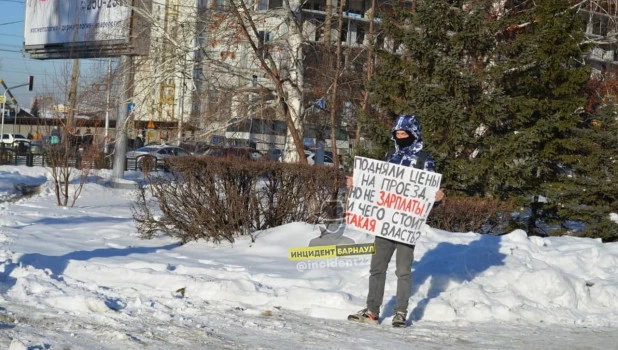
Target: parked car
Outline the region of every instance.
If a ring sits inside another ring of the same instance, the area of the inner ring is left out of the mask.
[[[190,156],[190,153],[180,147],[175,146],[161,145],[154,145],[150,146],[145,146],[132,151],[127,152],[126,158],[133,160],[136,164],[137,168],[141,169],[144,167],[144,163],[148,157],[152,157],[156,159],[157,167],[163,167],[164,160],[170,157],[179,156]]]
[[[333,157],[333,156],[332,152],[324,151],[324,156],[323,165],[328,166],[334,166]],[[316,155],[315,153],[311,152],[307,155],[307,160],[310,165],[315,165],[316,163],[315,159]],[[342,162],[339,162],[339,169],[344,169]]]
[[[266,154],[266,158],[269,160],[277,161],[281,161],[282,154],[282,150],[280,149],[269,149]]]
[[[203,154],[210,148],[210,144],[206,142],[201,142],[197,141],[199,142],[185,142],[180,145],[180,147],[184,148],[185,150],[193,155],[199,155]]]
[[[2,142],[1,146],[6,149],[10,149],[16,151],[18,155],[24,155],[30,151],[31,141],[26,138],[21,134],[17,134],[5,133],[2,138]]]
[[[2,136],[2,142],[5,143],[12,144],[15,142],[20,142],[24,141],[27,142],[31,142],[25,136],[21,134],[9,133],[4,133]]]
[[[223,147],[225,148],[217,147],[210,147],[203,155],[217,157],[238,158],[256,161],[259,160],[264,160],[265,158],[263,154],[255,149],[250,147]]]
[[[43,140],[32,140],[30,143],[30,151],[35,154],[39,154],[43,153],[46,142]]]

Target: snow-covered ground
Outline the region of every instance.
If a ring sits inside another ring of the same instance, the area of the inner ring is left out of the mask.
[[[616,349],[615,333],[618,329],[618,244],[573,237],[529,238],[520,230],[501,237],[431,230],[418,242],[413,269],[413,290],[409,313],[410,327],[396,330],[390,326],[396,283],[392,265],[389,271],[380,326],[349,323],[346,316],[363,308],[367,289],[369,256],[293,261],[288,258],[288,249],[304,247],[321,233],[318,227],[304,223],[294,223],[257,233],[255,242],[240,237],[234,245],[197,242],[180,245],[166,237],[140,241],[130,215],[131,191],[107,187],[94,181],[88,183],[74,208],[57,207],[47,169],[1,166],[0,179],[0,348],[5,349],[329,349],[373,349],[386,346],[392,349]],[[43,184],[40,194],[16,200],[15,184]],[[373,237],[348,229],[344,234],[358,243],[371,242]],[[102,170],[97,175],[104,179],[112,174]]]

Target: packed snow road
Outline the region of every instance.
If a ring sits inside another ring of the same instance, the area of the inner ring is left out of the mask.
[[[358,324],[342,320],[319,319],[305,316],[293,311],[277,310],[259,312],[239,309],[220,310],[220,307],[205,305],[197,306],[191,317],[187,317],[187,310],[183,310],[182,316],[176,317],[173,309],[150,305],[150,311],[145,310],[132,314],[109,310],[94,317],[44,312],[35,306],[12,305],[0,311],[1,349],[127,349],[276,349],[374,349],[381,346],[387,346],[391,349],[450,349],[606,349],[615,348],[615,330],[554,325],[537,327],[507,324],[463,324],[420,322],[406,328],[392,328],[386,319],[379,326]]]

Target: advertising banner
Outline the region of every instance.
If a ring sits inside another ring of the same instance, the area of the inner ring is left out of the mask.
[[[24,45],[27,52],[29,48],[38,48],[66,44],[74,45],[77,43],[88,44],[92,46],[92,50],[96,50],[98,46],[107,45],[111,42],[125,45],[130,39],[130,30],[132,9],[129,1],[127,6],[124,1],[118,0],[27,0],[25,8]]]

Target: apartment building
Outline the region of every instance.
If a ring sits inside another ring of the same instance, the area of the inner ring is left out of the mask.
[[[371,26],[376,43],[397,51],[396,45],[379,35],[380,19],[372,17],[374,5],[377,9],[388,9],[390,1],[366,0],[348,0],[343,4],[342,31],[338,30],[338,16],[328,16],[337,12],[341,3],[335,0],[290,1],[290,8],[281,0],[257,0],[244,9],[238,0],[167,0],[153,3],[152,13],[153,28],[150,56],[135,58],[135,108],[130,118],[143,123],[152,121],[166,129],[172,139],[182,136],[207,141],[214,135],[225,136],[231,120],[247,125],[246,120],[278,120],[275,134],[280,137],[282,116],[278,109],[276,88],[271,75],[265,73],[264,60],[272,58],[274,62],[265,61],[269,69],[277,69],[281,79],[290,79],[299,90],[295,113],[308,114],[314,100],[318,108],[324,101],[324,87],[317,86],[323,82],[309,77],[310,66],[319,71],[319,52],[312,57],[302,50],[322,42],[329,37],[333,45],[340,41],[346,49],[346,57],[360,57],[359,52],[366,48]],[[588,2],[579,9],[587,24],[586,36],[597,45],[587,57],[595,72],[614,72],[616,64],[618,0]],[[262,141],[280,144],[282,139],[270,138]],[[359,62],[357,72],[362,72],[364,62]],[[343,120],[346,113],[345,108],[339,112]],[[296,31],[295,24],[300,24],[300,31]],[[248,125],[268,125],[262,122]]]
[[[336,1],[316,0],[301,3],[295,0],[290,3],[291,9],[286,9],[282,0],[258,0],[249,8],[243,10],[235,0],[169,0],[153,4],[152,17],[153,27],[150,56],[135,58],[134,107],[130,118],[142,126],[151,121],[156,125],[166,127],[174,139],[180,128],[185,136],[207,141],[212,135],[224,135],[230,120],[265,119],[280,120],[276,125],[280,126],[282,118],[278,112],[276,87],[271,76],[264,73],[264,65],[259,56],[267,61],[270,69],[277,69],[281,79],[293,79],[299,96],[319,100],[313,95],[314,86],[303,81],[304,63],[303,45],[322,42],[329,33],[333,43],[340,39],[347,48],[362,50],[367,43],[367,35],[371,19],[371,0],[351,0],[344,4],[343,29],[339,34],[337,19],[332,19],[329,32],[325,30],[328,10],[335,14],[339,5]],[[295,113],[306,113],[303,106],[312,105],[310,100],[298,100]],[[243,32],[243,24],[246,28],[250,40]],[[376,2],[381,6],[389,2]],[[280,136],[281,130],[275,131]]]

